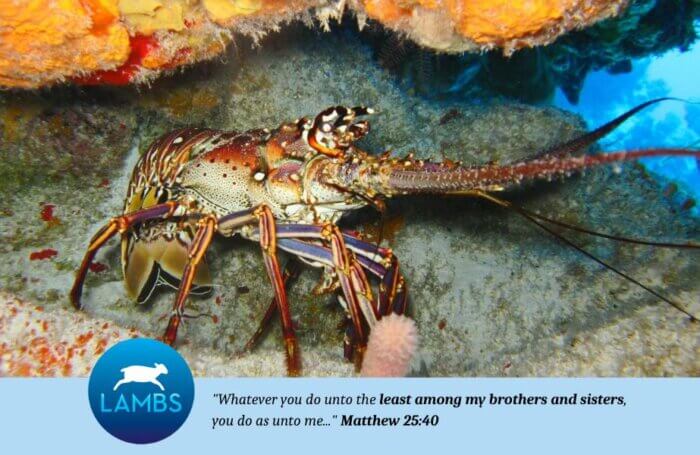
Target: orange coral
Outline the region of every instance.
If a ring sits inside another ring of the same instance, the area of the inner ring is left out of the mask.
[[[319,3],[312,0],[202,0],[202,4],[210,19],[219,24],[224,25],[230,24],[237,19],[252,16],[261,16],[282,15],[290,13],[294,13],[306,10]]]
[[[394,22],[400,19],[405,18],[411,15],[416,7],[422,7],[430,9],[434,9],[438,7],[439,0],[365,0],[364,5],[366,13],[372,18],[385,23],[389,22]]]
[[[548,43],[561,34],[571,29],[584,27],[604,18],[616,15],[627,0],[424,0],[364,0],[365,11],[368,16],[394,28],[399,29],[426,46],[447,50],[465,50],[501,46],[508,52],[522,47]]]
[[[450,13],[456,22],[458,31],[464,36],[479,44],[502,43],[510,40],[526,38],[543,34],[549,30],[556,29],[568,18],[572,18],[574,25],[581,26],[588,22],[617,11],[616,5],[620,5],[621,1],[545,0],[514,1],[510,0],[483,0],[476,2],[465,0],[448,0],[447,3]]]
[[[369,17],[403,33],[422,45],[444,51],[480,50],[500,46],[507,53],[522,47],[548,43],[564,32],[591,24],[598,20],[615,15],[628,0],[356,0],[345,2],[326,0],[28,0],[24,1],[0,0],[0,87],[36,88],[69,78],[82,83],[124,83],[141,82],[163,70],[209,58],[223,52],[230,36],[226,29],[244,31],[256,37],[278,24],[313,9],[326,29],[329,18],[341,16],[346,5],[356,10],[358,17]],[[145,38],[152,40],[146,52],[139,46]]]
[[[0,0],[0,85],[26,88],[37,87],[72,74],[115,67],[124,62],[129,54],[129,38],[126,29],[119,23],[115,0],[55,0],[51,1],[35,0],[20,2],[9,0]]]

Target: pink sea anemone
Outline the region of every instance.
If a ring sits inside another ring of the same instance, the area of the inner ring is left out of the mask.
[[[368,377],[393,377],[404,376],[408,373],[412,359],[417,350],[418,344],[418,335],[415,322],[411,319],[402,315],[391,314],[379,320],[373,327],[370,334],[361,372],[361,376]]]

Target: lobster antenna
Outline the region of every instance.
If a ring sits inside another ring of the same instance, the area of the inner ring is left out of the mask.
[[[203,313],[189,314],[182,314],[182,318],[185,319],[198,319],[202,317],[206,317],[211,318],[215,317],[213,314],[205,312],[201,312]]]
[[[591,145],[617,128],[621,124],[638,112],[651,105],[664,101],[670,100],[684,102],[690,102],[679,98],[669,97],[663,97],[650,100],[639,105],[631,109],[605,124],[593,130],[567,142],[555,146],[542,153],[544,155],[568,155],[580,150]]]
[[[591,230],[583,227],[571,224],[558,220],[546,217],[517,205],[509,201],[510,205],[532,217],[551,224],[559,226],[566,229],[575,231],[620,242],[643,245],[666,248],[693,249],[700,249],[700,244],[689,241],[685,243],[661,242],[657,242],[640,239],[609,234],[598,231]]]
[[[543,230],[592,260],[658,298],[689,317],[691,322],[697,322],[699,319],[680,304],[669,299],[622,271],[604,261],[569,239],[553,230],[518,207],[505,200],[496,197],[488,193],[481,191],[474,191],[474,195],[482,198],[502,207],[510,209],[527,219]]]
[[[265,332],[277,310],[277,306],[275,298],[272,298],[270,303],[266,310],[265,314],[261,320],[255,332],[250,337],[242,349],[236,353],[237,356],[241,356],[252,351],[258,344]],[[298,260],[293,257],[291,257],[284,266],[282,279],[286,291],[288,291],[292,284],[298,277],[300,273],[300,264]]]

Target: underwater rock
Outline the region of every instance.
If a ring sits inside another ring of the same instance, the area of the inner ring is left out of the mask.
[[[0,2],[0,88],[36,88],[67,80],[83,84],[106,84],[117,85],[148,82],[164,71],[222,54],[235,32],[258,39],[294,19],[310,25],[316,20],[327,31],[331,18],[340,21],[346,10],[353,11],[362,27],[369,17],[429,48],[445,52],[480,51],[499,47],[507,55],[520,48],[549,43],[566,31],[587,26],[597,21],[617,14],[627,0],[566,0],[562,1],[452,0],[447,1],[341,0],[147,0],[32,1],[19,3],[10,1]]]
[[[376,106],[380,113],[369,118],[373,129],[360,145],[366,150],[448,158],[466,163],[506,162],[532,155],[581,133],[585,128],[579,117],[556,109],[525,106],[517,103],[473,105],[430,102],[402,91],[393,77],[374,62],[370,49],[347,37],[356,30],[335,30],[320,36],[304,27],[292,25],[277,35],[264,38],[259,49],[231,49],[225,63],[204,65],[156,82],[148,90],[129,87],[60,87],[36,94],[0,92],[3,146],[0,188],[0,288],[32,305],[76,315],[66,297],[87,243],[100,226],[122,210],[128,179],[138,157],[156,137],[184,125],[240,131],[268,127],[339,104]],[[380,239],[395,251],[408,284],[411,317],[415,320],[421,340],[418,356],[425,375],[700,375],[699,328],[666,305],[543,234],[517,216],[481,201],[434,197],[390,200],[384,217],[366,209],[344,219],[342,227],[364,231],[374,242]],[[274,322],[258,348],[235,362],[236,370],[218,369],[221,359],[234,359],[256,329],[272,297],[257,243],[217,237],[207,257],[214,283],[213,296],[188,300],[186,319],[176,344],[205,374],[284,374],[284,352],[278,322]],[[675,241],[698,238],[697,222],[669,205],[661,189],[634,165],[623,165],[619,174],[603,168],[565,180],[525,187],[501,196],[573,224],[651,239]],[[288,295],[300,346],[304,374],[352,375],[352,365],[343,363],[344,314],[334,295],[313,296],[311,292],[319,278],[318,269],[305,268]],[[142,307],[127,299],[122,282],[118,242],[110,242],[95,258],[101,266],[88,275],[83,302],[86,316],[157,337],[165,328],[175,293],[163,290]],[[698,263],[692,253],[622,245],[580,235],[574,238],[600,256],[699,313]],[[47,129],[71,131],[95,153],[79,172],[72,173],[70,136],[45,133]],[[32,252],[55,251],[49,258],[31,260]],[[44,146],[53,159],[40,160]]]
[[[39,93],[21,92],[14,96],[0,99],[0,191],[13,191],[23,187],[41,182],[47,184],[68,180],[83,181],[87,188],[97,188],[104,179],[110,180],[115,168],[129,149],[137,120],[133,112],[106,96],[93,96],[76,102],[73,98],[76,92],[69,89],[60,95],[51,97]]]

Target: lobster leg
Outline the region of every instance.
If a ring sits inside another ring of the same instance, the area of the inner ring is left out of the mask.
[[[210,244],[217,229],[217,221],[214,216],[208,216],[198,221],[198,229],[188,251],[188,261],[181,279],[178,293],[173,306],[173,313],[170,318],[169,322],[163,337],[163,341],[169,345],[173,344],[177,336],[177,331],[182,319],[185,302],[190,291],[196,272],[197,267],[204,257],[206,251]]]
[[[357,332],[364,333],[363,322],[358,315],[371,314],[367,323],[371,326],[376,319],[375,307],[370,304],[371,296],[368,298],[369,285],[361,272],[363,267],[382,277],[386,272],[382,265],[372,262],[365,258],[353,258],[349,259],[353,264],[353,274],[355,278],[350,280],[350,287],[347,279],[341,281],[345,283],[343,290],[345,298],[339,297],[349,313],[350,324],[348,326],[344,343],[345,359],[352,360],[355,344],[360,343],[360,354],[367,340],[360,341]],[[330,267],[335,267],[333,260],[333,254],[327,247],[294,239],[280,239],[280,248],[297,256],[318,262]],[[365,305],[361,306],[356,303],[360,298],[364,298]],[[357,355],[356,360],[361,364],[361,355]],[[362,283],[358,288],[357,283]]]
[[[260,243],[267,272],[273,286],[275,297],[280,314],[287,357],[287,367],[289,376],[299,376],[301,368],[297,340],[294,330],[282,275],[276,253],[277,245],[275,222],[273,215],[269,207],[262,205],[254,213],[259,220]]]
[[[260,323],[255,333],[250,338],[243,348],[238,354],[240,355],[244,353],[252,351],[259,341],[265,329],[270,322],[275,313],[277,306],[276,300],[273,298],[270,303],[263,318]],[[283,281],[285,286],[285,290],[287,290],[291,281],[298,275],[298,265],[296,261],[292,260],[285,265],[283,276]]]
[[[377,306],[378,318],[392,313],[403,314],[407,311],[407,294],[405,281],[399,270],[398,260],[390,248],[381,248],[350,235],[345,235],[346,246],[363,257],[357,257],[365,268],[376,275],[381,280],[378,289],[378,302]],[[377,262],[381,262],[381,268],[377,271]]]
[[[342,232],[343,239],[348,249],[366,258],[376,261],[377,258],[384,258],[390,255],[390,250],[364,241],[348,231]],[[324,227],[315,225],[291,224],[282,224],[277,226],[277,237],[281,239],[284,238],[294,238],[299,239],[304,238],[319,239],[323,239],[322,232]]]
[[[85,278],[94,257],[102,246],[117,233],[123,234],[132,226],[150,219],[165,218],[172,215],[179,206],[181,205],[174,201],[170,201],[165,203],[156,205],[145,209],[139,210],[120,216],[113,218],[95,234],[91,240],[76,276],[70,295],[71,302],[75,308],[80,309],[82,306],[80,301]]]
[[[331,250],[324,246],[291,238],[281,238],[277,240],[279,248],[301,258],[304,258],[330,267],[334,267]],[[363,268],[369,271],[381,279],[387,273],[385,267],[379,263],[364,257],[356,256],[355,258]]]
[[[399,270],[399,265],[396,256],[389,252],[388,260],[390,264],[385,275],[382,280],[379,286],[379,314],[383,316],[391,313],[404,314],[407,310],[407,291],[405,281]]]
[[[346,307],[352,321],[352,331],[354,339],[346,337],[345,346],[346,355],[352,355],[352,347],[355,348],[356,367],[360,367],[366,346],[368,335],[363,322],[362,315],[370,330],[378,318],[377,308],[373,303],[372,291],[363,270],[359,263],[346,247],[342,234],[336,225],[327,225],[322,234],[330,243],[334,268],[340,282],[346,302]]]
[[[359,344],[361,353],[363,344],[361,336],[364,332],[362,321],[357,321],[357,317],[353,318],[353,314],[365,316],[365,320],[370,328],[376,320],[385,315],[395,312],[401,314],[405,312],[407,304],[405,283],[399,272],[398,263],[389,250],[385,250],[383,256],[375,259],[390,262],[389,270],[374,260],[364,256],[350,256],[347,262],[352,263],[350,285],[343,288],[346,305],[350,314],[351,323],[346,334],[344,352],[347,359],[352,359],[355,344]],[[334,253],[325,246],[296,239],[291,237],[296,231],[295,225],[282,225],[280,231],[285,237],[278,240],[280,249],[296,256],[320,263],[327,266],[336,268],[343,259],[338,257],[334,258]],[[386,301],[384,313],[380,312],[379,306],[371,306],[373,314],[366,310],[368,306],[357,305],[353,306],[353,295],[358,296],[356,300],[364,298],[367,302],[369,295],[365,290],[370,288],[366,278],[357,272],[360,267],[374,274],[382,281],[379,298]],[[299,225],[300,236],[308,238],[320,239],[321,228],[315,226]],[[353,251],[360,249],[366,252],[373,252],[369,256],[377,256],[375,246],[362,241],[353,236],[349,236],[354,243]],[[343,233],[342,238],[347,240],[349,235]],[[344,292],[350,286],[350,292]],[[360,362],[361,354],[356,359]]]
[[[378,305],[375,304],[371,293],[371,289],[362,269],[357,261],[351,256],[350,278],[349,276],[350,285],[349,290],[347,285],[343,286],[343,291],[347,301],[355,300],[352,304],[346,303],[348,309],[359,304],[359,309],[361,310],[370,331],[376,322],[381,316],[377,309]],[[358,328],[363,329],[362,321],[357,321],[352,317],[354,312],[351,312],[350,323],[347,327],[344,342],[344,357],[349,361],[355,360],[356,367],[358,371],[361,367],[364,354],[368,338],[368,334],[363,334]],[[341,278],[341,286],[344,280]],[[358,313],[356,309],[354,313]]]
[[[379,315],[372,297],[371,288],[364,272],[365,268],[382,279],[387,273],[386,268],[375,260],[364,256],[355,256],[346,245],[345,239],[352,238],[356,248],[360,247],[369,256],[378,256],[376,249],[371,245],[347,234],[342,233],[336,226],[327,225],[322,228],[316,226],[296,225],[282,225],[279,232],[281,237],[279,243],[281,248],[297,256],[319,262],[335,269],[338,276],[349,306],[348,311],[358,317],[353,316],[353,321],[360,321],[359,315],[363,314],[368,324],[372,325]],[[330,251],[326,246],[304,242],[296,239],[297,236],[326,241],[331,245]],[[364,333],[363,329],[359,326],[358,333]],[[367,253],[367,248],[372,248],[371,253]]]
[[[390,249],[381,247],[368,243],[349,233],[343,231],[342,238],[347,248],[357,254],[356,258],[363,267],[380,278],[378,314],[382,316],[392,313],[403,314],[407,311],[407,295],[405,281],[400,273],[398,261],[396,257]],[[279,239],[294,238],[303,238],[322,239],[322,226],[286,224],[278,226],[277,234]],[[319,246],[315,246],[316,253],[312,253],[313,259],[318,260],[320,256],[324,256],[323,252],[318,250]],[[313,247],[307,244],[307,252],[300,249],[292,253],[302,255],[306,252],[311,253]]]
[[[258,220],[254,213],[256,209],[248,209],[231,213],[221,217],[218,220],[218,229],[219,233],[227,237],[231,237],[235,232],[237,228],[254,223]]]

